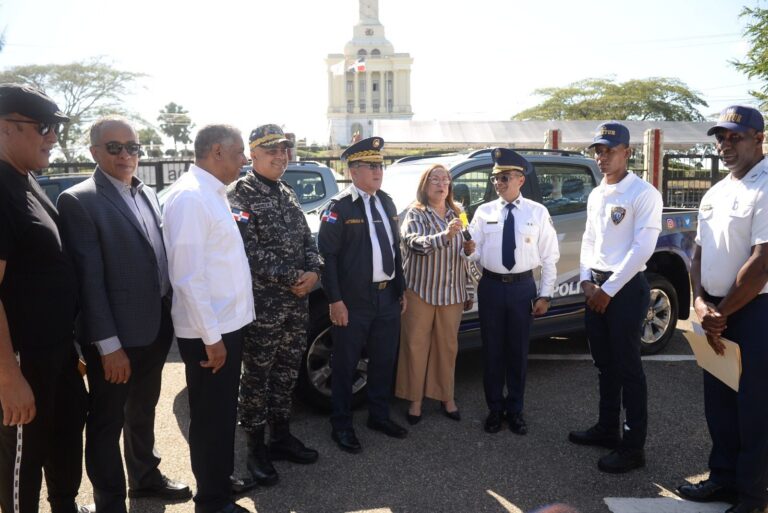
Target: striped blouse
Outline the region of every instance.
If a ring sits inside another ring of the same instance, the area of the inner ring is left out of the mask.
[[[446,230],[449,222],[458,216],[449,208],[444,220],[430,206],[424,209],[412,207],[407,211],[401,230],[403,249],[403,262],[406,286],[417,294],[427,303],[439,306],[463,303],[468,299],[472,299],[472,293],[468,288],[468,271],[469,262],[461,256],[463,237],[460,232],[448,242],[441,232]]]

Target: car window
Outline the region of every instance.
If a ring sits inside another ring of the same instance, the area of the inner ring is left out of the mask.
[[[454,200],[463,207],[467,213],[470,220],[478,206],[485,202],[491,188],[489,180],[491,169],[491,165],[486,165],[472,168],[453,177],[453,192]]]
[[[59,183],[50,181],[45,182],[39,182],[39,184],[50,200],[55,205],[58,197],[61,192],[61,188]]]
[[[547,207],[551,216],[576,212],[585,211],[589,194],[595,186],[595,181],[591,170],[587,167],[581,166],[550,164],[535,164],[535,168],[539,181],[539,186],[543,205]]]
[[[324,199],[327,195],[322,176],[320,173],[308,171],[294,171],[284,174],[283,178],[294,190],[299,200],[300,205]]]

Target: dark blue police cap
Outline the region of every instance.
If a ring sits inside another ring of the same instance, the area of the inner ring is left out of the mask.
[[[384,140],[380,137],[371,137],[362,140],[348,147],[341,155],[341,160],[349,162],[358,161],[381,163],[383,162],[383,156],[381,152],[384,145]]]
[[[39,122],[46,123],[65,123],[70,121],[69,117],[61,111],[54,101],[39,89],[23,84],[8,83],[0,85],[0,116],[14,113],[25,116]]]
[[[597,127],[592,144],[587,148],[591,148],[597,145],[604,145],[611,148],[623,143],[625,146],[629,146],[630,138],[630,134],[628,128],[623,124],[616,122],[607,122],[609,123],[604,123]]]
[[[518,153],[513,150],[506,148],[496,148],[491,151],[494,165],[491,175],[495,175],[510,171],[518,171],[526,175],[530,174],[532,167],[526,159]]]
[[[737,132],[743,132],[749,129],[754,129],[758,132],[764,132],[764,120],[762,114],[757,110],[751,107],[738,105],[732,105],[721,111],[717,124],[707,131],[708,136],[713,135],[717,130],[721,128]]]

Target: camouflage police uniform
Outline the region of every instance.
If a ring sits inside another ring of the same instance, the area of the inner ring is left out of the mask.
[[[290,416],[292,392],[296,383],[299,367],[306,345],[306,334],[308,323],[308,297],[299,298],[289,290],[303,272],[320,272],[321,260],[315,243],[295,193],[285,181],[281,180],[271,186],[251,170],[244,177],[229,186],[228,195],[232,210],[242,234],[251,269],[256,315],[256,320],[245,330],[243,362],[239,402],[239,421],[248,432],[267,423],[287,422]]]

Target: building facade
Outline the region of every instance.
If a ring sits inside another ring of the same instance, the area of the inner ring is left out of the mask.
[[[386,39],[384,27],[378,18],[378,0],[359,0],[359,19],[353,30],[353,38],[345,45],[343,54],[329,54],[326,60],[328,72],[328,112],[330,145],[348,146],[355,138],[366,138],[373,135],[373,120],[382,119],[411,120],[413,116],[410,100],[410,79],[412,59],[408,53],[395,53],[393,45]]]

